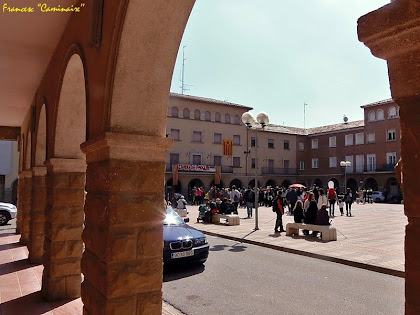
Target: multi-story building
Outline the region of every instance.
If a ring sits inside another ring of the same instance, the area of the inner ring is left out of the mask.
[[[241,120],[241,115],[252,107],[199,97],[176,94],[171,94],[168,111],[167,135],[175,139],[167,160],[166,184],[169,192],[181,192],[188,195],[193,187],[201,186],[207,189],[215,184],[215,178],[221,178],[220,186],[254,186],[256,176],[259,186],[287,186],[294,182],[322,187],[326,187],[329,181],[333,181],[336,187],[343,191],[345,186],[356,190],[360,187],[385,190],[396,195],[401,191],[394,172],[394,167],[399,158],[400,138],[398,114],[398,107],[392,100],[388,100],[361,106],[365,110],[364,120],[306,129],[269,124],[264,129],[256,126],[246,127]],[[232,152],[224,152],[225,140],[232,140]],[[173,165],[179,165],[175,171],[178,184],[173,186]],[[351,164],[345,168],[339,164],[343,161],[347,161]],[[216,167],[220,166],[219,174]]]
[[[18,151],[18,143],[15,141],[5,141],[1,140],[0,143],[0,202],[14,203],[16,206],[17,196],[18,167],[19,156]]]

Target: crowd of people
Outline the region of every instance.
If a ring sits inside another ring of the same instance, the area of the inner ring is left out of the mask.
[[[335,216],[336,205],[343,217],[345,208],[346,212],[346,216],[352,216],[351,211],[352,204],[356,196],[348,187],[344,195],[338,196],[336,189],[332,188],[325,189],[314,186],[307,188],[303,186],[302,187],[278,187],[257,188],[259,206],[271,207],[277,215],[275,227],[275,233],[284,232],[282,218],[287,208],[290,215],[294,215],[294,222],[301,223],[323,225],[330,225],[330,218]],[[250,187],[246,188],[238,188],[234,185],[230,188],[225,188],[211,187],[207,193],[202,187],[194,187],[191,191],[190,197],[193,205],[199,205],[199,220],[206,222],[211,222],[211,216],[216,213],[223,214],[238,214],[238,208],[242,207],[247,209],[247,218],[252,218],[253,212],[255,205],[255,191]],[[172,203],[172,207],[180,209],[185,209],[187,203],[182,195],[174,196]],[[356,194],[364,194],[359,190]],[[317,236],[317,231],[312,233]],[[306,235],[310,231],[304,231]]]

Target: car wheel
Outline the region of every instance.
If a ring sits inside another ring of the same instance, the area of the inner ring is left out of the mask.
[[[398,199],[396,197],[392,197],[391,202],[396,204],[397,202],[398,204]]]
[[[9,220],[10,220],[10,216],[9,216],[8,212],[4,211],[0,211],[0,226],[6,225]]]
[[[382,200],[380,198],[376,198],[375,202],[378,203]]]

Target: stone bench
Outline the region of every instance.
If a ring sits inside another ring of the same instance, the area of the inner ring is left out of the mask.
[[[321,232],[323,242],[324,241],[336,241],[337,239],[337,229],[330,225],[316,225],[312,224],[296,223],[287,223],[286,228],[286,235],[288,236],[295,235],[299,235],[299,231],[300,229],[305,230],[309,230],[314,231]]]
[[[220,223],[220,219],[226,219],[228,225],[240,225],[240,220],[239,215],[233,214],[228,215],[220,214],[213,214],[212,217],[212,223]]]

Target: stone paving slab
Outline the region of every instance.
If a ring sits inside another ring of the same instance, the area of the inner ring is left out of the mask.
[[[210,234],[239,239],[249,242],[254,242],[260,245],[303,254],[310,256],[346,263],[359,267],[383,272],[400,276],[404,276],[404,245],[405,227],[408,222],[404,212],[404,206],[384,203],[360,204],[355,203],[352,207],[352,217],[341,216],[337,206],[335,212],[336,216],[332,218],[332,225],[337,228],[337,241],[324,242],[318,237],[300,235],[291,237],[284,233],[278,234],[274,233],[275,215],[270,208],[263,207],[259,208],[259,230],[254,231],[255,219],[246,219],[246,209],[240,207],[239,212],[242,223],[238,226],[229,226],[222,224],[209,224],[197,223],[198,206],[188,206],[190,222],[191,226]],[[285,214],[283,218],[284,229],[287,223],[293,222],[293,216]]]

